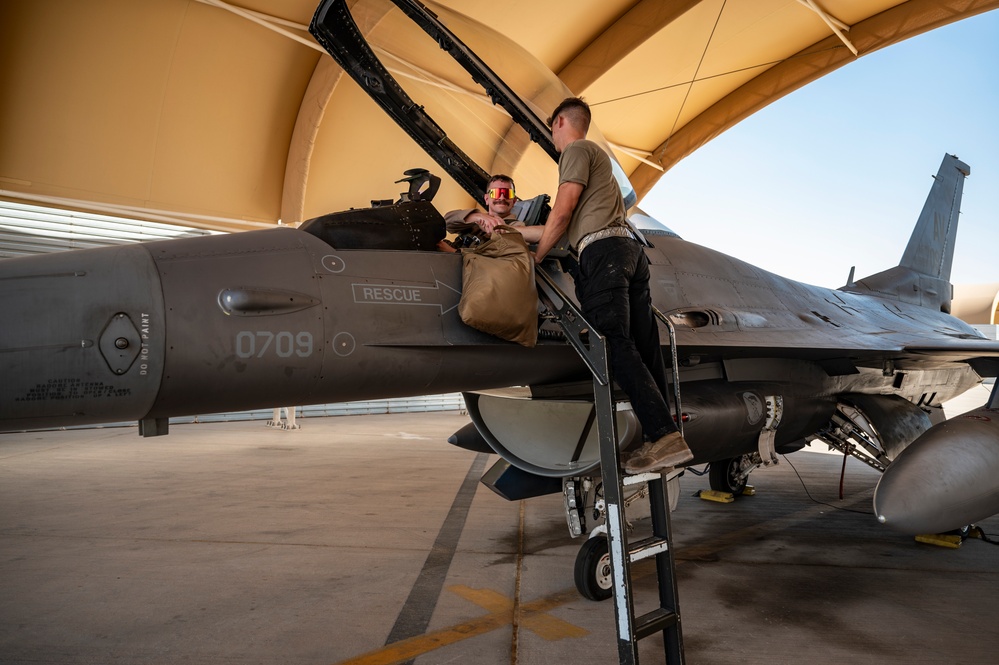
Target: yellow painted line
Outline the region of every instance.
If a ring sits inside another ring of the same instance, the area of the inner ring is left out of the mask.
[[[440,648],[498,629],[512,623],[512,603],[504,597],[505,606],[480,617],[437,631],[398,642],[345,661],[340,661],[335,665],[397,665]],[[772,519],[712,538],[699,544],[677,549],[676,564],[707,557],[731,546],[757,539],[766,534],[778,532],[812,519],[829,507],[820,505],[802,509],[781,518]],[[552,617],[546,617],[544,613],[567,603],[581,600],[578,591],[573,587],[522,605],[522,625],[527,625],[528,619],[543,622],[549,620],[562,621]],[[653,565],[643,572],[633,572],[632,581],[643,580],[657,575]],[[866,495],[874,492],[870,490],[858,494],[858,499],[844,506],[848,507],[871,499]],[[497,602],[490,593],[476,596],[485,603]],[[466,587],[450,587],[451,591],[461,594]],[[578,630],[583,629],[561,622]]]
[[[396,665],[443,647],[483,634],[511,624],[512,612],[508,609],[502,611],[494,612],[444,629],[391,644],[348,660],[341,661],[336,665]],[[522,615],[532,618],[572,601],[578,601],[580,597],[576,588],[561,591],[546,597],[522,605]]]
[[[574,638],[581,638],[588,635],[589,631],[545,613],[539,613],[533,616],[525,616],[521,625],[543,639],[551,641]]]
[[[579,638],[588,635],[589,631],[557,618],[541,612],[529,612],[522,609],[520,623],[524,628],[533,632],[543,639],[553,641],[569,638]],[[448,589],[465,599],[493,613],[509,612],[512,616],[514,608],[514,603],[503,595],[490,589],[475,589],[464,586],[453,586]]]
[[[512,613],[514,605],[513,601],[493,590],[489,589],[477,589],[461,585],[447,587],[452,592],[492,613]]]

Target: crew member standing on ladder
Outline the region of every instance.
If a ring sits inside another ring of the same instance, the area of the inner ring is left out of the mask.
[[[536,261],[540,262],[566,232],[579,257],[576,293],[584,317],[607,339],[612,376],[628,396],[642,427],[647,442],[624,460],[625,471],[633,474],[669,468],[691,460],[693,455],[674,422],[664,396],[668,390],[661,346],[649,288],[649,263],[643,247],[629,229],[622,197],[607,154],[595,143],[586,139],[591,117],[589,106],[580,98],[567,98],[557,107],[548,121],[555,146],[559,153],[559,186],[553,208],[545,225],[519,229],[527,241],[537,243]]]

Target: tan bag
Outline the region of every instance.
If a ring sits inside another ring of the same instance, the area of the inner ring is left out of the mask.
[[[528,347],[536,346],[538,330],[538,300],[532,256],[522,235],[511,226],[501,225],[496,229],[504,229],[506,233],[493,232],[490,239],[477,247],[462,249],[463,273],[463,286],[458,311],[463,322],[479,330]]]

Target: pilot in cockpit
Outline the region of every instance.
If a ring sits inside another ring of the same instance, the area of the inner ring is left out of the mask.
[[[477,208],[456,210],[446,213],[445,218],[447,232],[459,234],[455,246],[460,247],[473,245],[490,237],[490,232],[483,229],[490,229],[497,224],[506,224],[512,226],[523,226],[524,222],[518,220],[514,207],[517,200],[514,181],[510,176],[503,174],[492,175],[488,183],[483,198],[486,209],[486,213]]]

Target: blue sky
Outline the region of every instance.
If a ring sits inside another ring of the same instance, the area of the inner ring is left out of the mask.
[[[971,176],[966,180],[952,276],[955,285],[999,281],[999,11],[993,11],[930,32],[866,56],[781,99],[721,135],[666,173],[640,206],[685,238],[799,281],[829,287],[843,286],[853,265],[859,278],[897,265],[945,151],[970,164]]]

